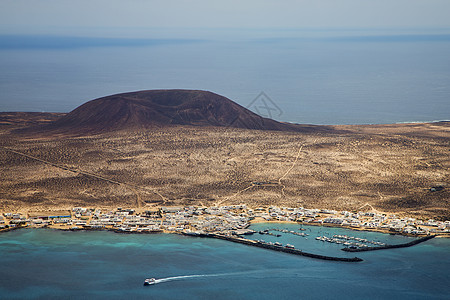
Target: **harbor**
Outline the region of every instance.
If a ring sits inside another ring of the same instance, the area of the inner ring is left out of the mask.
[[[36,212],[27,214],[15,213],[3,213],[1,220],[4,232],[20,228],[50,228],[68,231],[90,230],[97,231],[110,231],[123,234],[145,234],[168,233],[193,237],[212,238],[264,249],[328,261],[353,262],[361,262],[362,258],[339,256],[340,250],[347,252],[355,252],[408,247],[427,241],[436,235],[449,236],[450,222],[423,221],[410,219],[398,219],[393,216],[363,212],[353,213],[314,209],[277,207],[273,206],[266,208],[250,208],[243,204],[214,207],[161,207],[150,210],[138,210],[120,207],[111,209],[74,207],[70,211]],[[386,232],[412,236],[410,228],[414,228],[417,239],[406,242],[401,239],[392,239],[394,235],[384,234],[384,239],[391,238],[391,243],[370,237],[377,229],[382,232]],[[358,221],[365,230],[351,230],[355,234],[336,232],[331,232],[331,228],[348,229],[343,220],[354,223]],[[335,255],[326,255],[323,251],[326,247],[335,249]],[[254,228],[255,224],[261,225]]]
[[[341,244],[347,248],[347,247],[351,249],[360,249],[367,248],[371,247],[369,245],[383,246],[387,245],[385,243],[377,241],[370,240],[363,238],[356,237],[344,235],[333,235],[333,237],[321,236],[316,237],[315,239],[319,241],[331,243]]]
[[[280,252],[303,256],[316,259],[332,261],[349,262],[359,262],[364,261],[360,258],[356,257],[351,258],[341,257],[328,256],[310,253],[302,251],[303,250],[296,249],[291,245],[286,245],[284,246],[280,243],[265,242],[260,240],[256,241],[239,237],[229,236],[218,234],[207,234],[203,235],[199,235],[199,237],[207,237],[219,239],[242,244],[250,246],[262,248]]]
[[[356,248],[358,247],[347,247],[340,250],[342,250],[348,252],[359,252],[366,251],[383,250],[387,249],[404,248],[414,246],[429,240],[436,237],[435,235],[431,235],[429,236],[423,237],[412,241],[407,243],[392,245],[383,245],[376,247],[371,246],[373,247],[368,246],[362,247]]]

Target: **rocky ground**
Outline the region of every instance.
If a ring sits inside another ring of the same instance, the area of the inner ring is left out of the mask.
[[[279,205],[352,210],[371,209],[390,212],[394,211],[417,217],[444,219],[450,219],[450,162],[449,149],[450,123],[349,126],[335,126],[333,131],[309,133],[266,131],[211,127],[176,126],[140,131],[116,132],[90,136],[45,135],[38,136],[17,134],[13,130],[28,122],[8,122],[4,117],[0,127],[0,210],[57,208],[75,206],[115,206],[142,207],[157,205],[205,205],[245,203],[252,206]],[[41,115],[38,122],[46,119]]]

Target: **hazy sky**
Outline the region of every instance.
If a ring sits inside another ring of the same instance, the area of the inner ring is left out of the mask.
[[[43,33],[50,34],[98,34],[119,28],[132,30],[138,28],[236,28],[269,29],[294,28],[357,28],[450,28],[450,0],[444,0],[244,0],[226,0],[220,1],[204,0],[55,0],[0,0],[0,33],[23,34]]]

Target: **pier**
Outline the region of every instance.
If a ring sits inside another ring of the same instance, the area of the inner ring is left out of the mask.
[[[310,235],[302,232],[296,232],[292,230],[282,229],[278,229],[274,228],[272,229],[267,229],[270,231],[275,231],[284,233],[289,234],[291,234],[299,236],[306,237]]]
[[[352,258],[340,257],[335,257],[316,254],[306,252],[294,248],[290,248],[283,246],[273,244],[265,243],[243,238],[223,235],[212,233],[208,234],[201,234],[196,236],[201,237],[206,237],[215,238],[246,245],[277,251],[291,254],[304,256],[312,258],[331,261],[352,262],[359,262],[364,261],[360,258],[356,257]]]
[[[410,247],[434,238],[437,235],[431,235],[429,236],[423,237],[407,243],[392,245],[386,245],[375,247],[352,248],[344,248],[340,250],[342,250],[348,252],[360,252],[367,251],[382,250],[386,249],[403,248]]]

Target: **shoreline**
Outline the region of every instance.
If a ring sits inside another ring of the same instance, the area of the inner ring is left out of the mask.
[[[291,221],[276,221],[258,220],[254,222],[252,220],[249,224],[249,226],[256,224],[282,224],[301,225],[319,227],[339,228],[349,230],[355,231],[372,232],[383,234],[396,235],[407,237],[416,238],[420,238],[420,239],[428,237],[433,236],[433,238],[450,238],[450,233],[444,233],[424,235],[424,234],[419,235],[407,234],[399,232],[391,232],[387,230],[367,229],[347,227],[348,226],[339,226],[327,224],[328,225],[310,223],[306,223]],[[143,231],[122,231],[111,227],[105,228],[72,228],[65,226],[49,225],[51,226],[20,226],[0,229],[0,234],[16,230],[23,229],[48,229],[64,231],[108,231],[121,234],[165,234],[186,235],[181,232],[165,230]]]
[[[9,213],[3,212],[0,216],[0,232],[10,231],[17,227],[39,228],[44,227],[63,230],[109,230],[121,233],[151,233],[156,232],[169,233],[198,232],[228,234],[237,229],[245,229],[252,225],[261,223],[305,225],[345,229],[355,231],[375,232],[384,234],[405,236],[418,238],[432,235],[450,239],[450,221],[445,222],[430,220],[424,221],[408,218],[401,219],[395,215],[390,215],[379,211],[363,212],[333,211],[335,210],[279,207],[278,206],[251,208],[244,204],[234,205],[205,207],[207,206],[171,207],[159,206],[135,208],[89,207],[77,207],[54,210],[33,211],[22,209],[20,213]]]
[[[363,259],[356,257],[342,257],[325,255],[308,252],[295,248],[291,245],[288,244],[284,246],[280,244],[248,239],[240,235],[224,234],[215,232],[215,233],[189,234],[186,232],[173,232],[165,230],[152,231],[130,232],[118,230],[114,228],[82,228],[78,229],[68,228],[59,228],[56,226],[49,226],[37,228],[35,227],[24,227],[20,226],[0,231],[0,233],[23,229],[47,229],[61,231],[105,231],[122,234],[174,234],[188,237],[207,238],[219,239],[222,240],[274,251],[286,253],[320,260],[342,262],[362,262]],[[339,250],[351,253],[356,252],[365,252],[379,250],[393,249],[411,247],[435,238],[445,236],[433,235],[429,235],[425,236],[419,237],[409,242],[399,244],[360,248],[343,248]],[[257,222],[253,224],[261,223],[270,224],[300,224],[296,222]],[[337,227],[335,226],[326,226],[329,227]],[[343,229],[352,230],[347,228]]]

